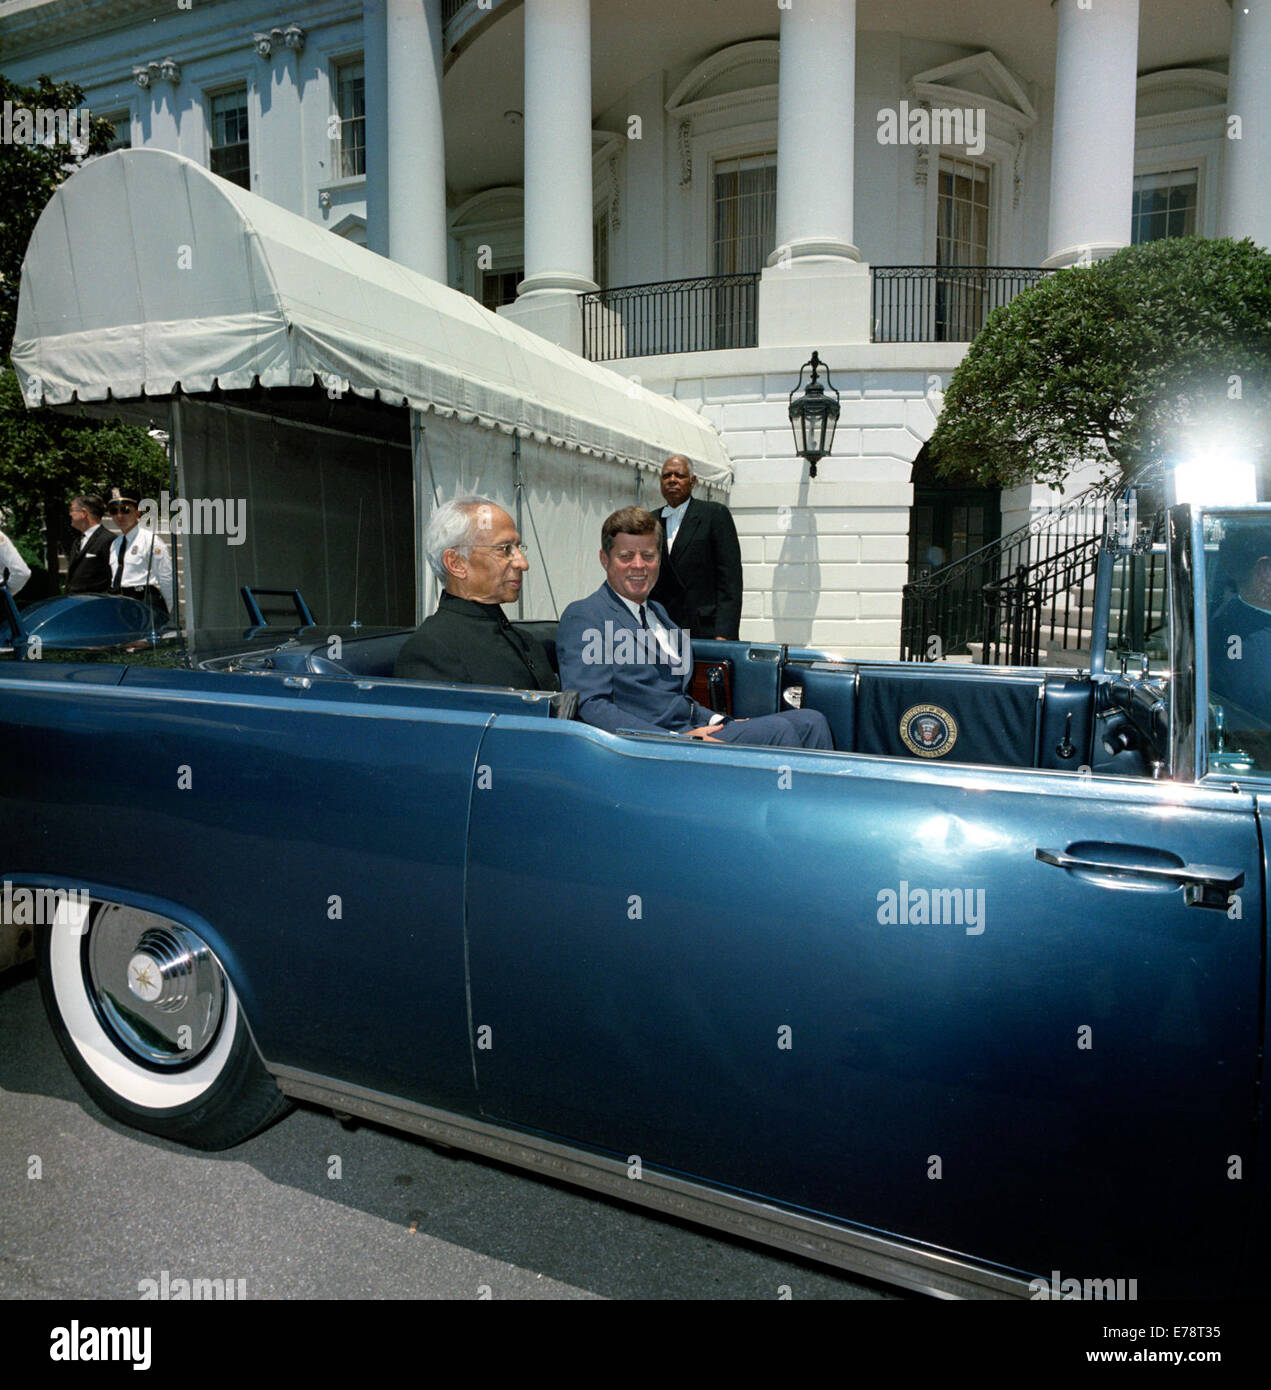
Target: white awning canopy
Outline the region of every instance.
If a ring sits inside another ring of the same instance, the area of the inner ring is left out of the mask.
[[[41,214],[24,261],[12,358],[28,404],[167,396],[179,387],[185,392],[317,384],[401,404],[644,467],[658,468],[669,453],[685,454],[703,483],[727,488],[733,473],[718,433],[709,422],[679,402],[655,394],[488,311],[471,298],[341,238],[171,152],[141,149],[113,152],[86,165],[60,188]]]

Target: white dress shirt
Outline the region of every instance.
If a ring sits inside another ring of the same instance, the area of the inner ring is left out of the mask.
[[[74,549],[76,554],[87,548],[88,543],[97,530],[101,528],[101,523],[97,522],[80,534],[77,544]]]
[[[10,593],[16,596],[24,586],[29,578],[31,571],[15,545],[4,533],[0,531],[0,573],[6,568],[10,571],[8,584]]]
[[[616,596],[627,606],[638,624],[640,623],[640,609],[644,608],[645,624],[673,665],[675,669],[680,671],[684,669],[681,654],[677,649],[670,630],[658,619],[647,602],[642,605],[614,591]],[[722,724],[726,718],[724,714],[714,713],[708,722],[712,726]],[[674,629],[680,636],[679,640],[687,646],[688,638],[682,629]],[[683,654],[691,660],[691,648]]]
[[[144,588],[151,584],[156,585],[164,598],[170,614],[174,608],[173,579],[171,553],[167,545],[150,530],[138,524],[129,532],[120,534],[111,547],[111,583],[113,588],[121,547],[127,546],[121,588]]]
[[[664,505],[662,509],[662,517],[666,535],[668,553],[672,548],[689,503],[693,499],[690,497],[673,510],[669,505]]]

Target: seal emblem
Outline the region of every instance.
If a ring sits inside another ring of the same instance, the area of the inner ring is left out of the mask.
[[[906,747],[917,756],[925,758],[941,758],[953,749],[958,736],[958,726],[952,715],[941,707],[930,704],[921,704],[910,707],[901,715],[899,730]]]

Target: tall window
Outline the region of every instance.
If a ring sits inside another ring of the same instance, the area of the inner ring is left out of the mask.
[[[751,274],[762,270],[775,245],[776,169],[775,154],[769,153],[718,161],[715,165],[714,235],[712,261],[715,275]],[[753,346],[757,339],[757,298],[754,281],[713,286],[709,292],[712,303],[706,325],[713,337],[699,345],[719,350]]]
[[[363,61],[359,59],[341,63],[336,70],[336,103],[339,120],[340,178],[364,176],[366,172],[365,71]]]
[[[1196,235],[1199,182],[1199,170],[1193,168],[1162,173],[1139,175],[1134,178],[1132,210],[1132,240],[1134,244],[1170,237]]]
[[[978,332],[984,320],[988,289],[983,275],[956,273],[956,268],[983,268],[989,263],[990,169],[966,159],[942,156],[939,162],[936,254],[935,335],[936,341],[970,341]]]
[[[943,266],[986,266],[988,261],[990,169],[965,159],[942,157],[939,163],[939,186],[937,240],[937,264]]]
[[[715,168],[715,210],[713,254],[714,274],[719,275],[760,271],[775,246],[776,168],[775,154],[763,154],[716,162]]]
[[[248,112],[246,87],[213,96],[211,106],[212,130],[210,166],[213,172],[245,188],[250,188],[250,165],[248,135]]]
[[[602,289],[608,287],[609,277],[609,220],[608,213],[604,212],[593,223],[593,280]]]
[[[105,117],[113,125],[114,133],[106,151],[108,153],[118,149],[124,149],[131,148],[131,119],[129,113],[111,113]]]

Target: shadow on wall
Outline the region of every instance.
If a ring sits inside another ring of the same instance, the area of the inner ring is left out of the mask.
[[[777,625],[775,640],[793,646],[811,646],[811,630],[822,586],[817,513],[810,504],[810,479],[805,476],[800,480],[797,506],[782,505],[777,511],[778,550],[770,597],[772,618]]]

